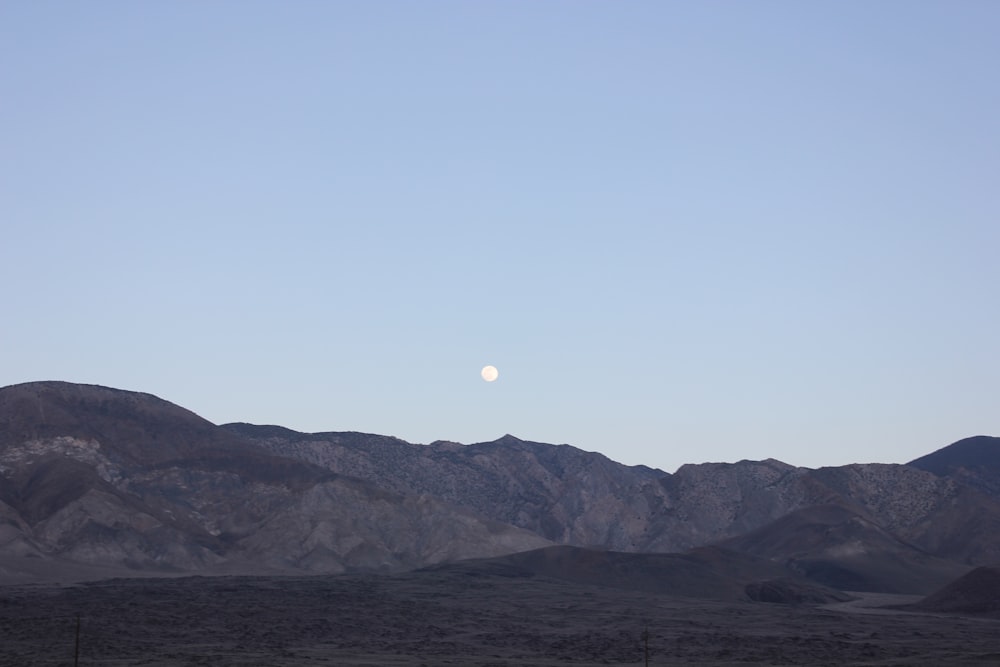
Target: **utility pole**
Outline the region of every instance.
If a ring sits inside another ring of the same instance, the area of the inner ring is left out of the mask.
[[[79,652],[80,630],[80,616],[78,613],[76,616],[75,645],[74,658],[74,667],[78,667],[79,661]]]

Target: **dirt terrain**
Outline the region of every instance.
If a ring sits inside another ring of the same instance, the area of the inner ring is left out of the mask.
[[[0,587],[0,665],[72,665],[77,613],[80,617],[80,665],[326,665],[415,666],[421,665],[540,666],[643,665],[643,630],[649,628],[649,665],[979,665],[1000,663],[999,620],[884,611],[870,606],[913,601],[914,597],[885,595],[840,604],[807,606],[705,601],[557,581],[546,577],[440,570],[394,575],[349,575],[314,577],[191,577],[172,579],[121,579],[64,586],[41,585]]]

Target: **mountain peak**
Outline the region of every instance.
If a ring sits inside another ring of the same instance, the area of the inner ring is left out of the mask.
[[[981,491],[994,495],[1000,495],[1000,437],[995,437],[979,435],[963,439],[936,451],[912,461],[906,465],[932,473],[940,477],[951,476]]]
[[[978,435],[963,439],[912,461],[907,464],[939,475],[947,474],[959,468],[985,467],[1000,471],[1000,437]]]
[[[0,388],[0,450],[13,443],[66,436],[100,441],[128,459],[169,457],[203,446],[215,425],[190,411],[153,395],[105,387],[57,381],[46,381],[21,384]]]

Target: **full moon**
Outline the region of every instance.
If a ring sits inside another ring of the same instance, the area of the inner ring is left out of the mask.
[[[487,382],[492,382],[497,379],[499,374],[497,368],[491,365],[488,365],[482,368],[481,374],[482,378]]]

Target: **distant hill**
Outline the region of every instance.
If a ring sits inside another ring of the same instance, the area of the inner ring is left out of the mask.
[[[975,569],[952,582],[908,608],[918,611],[978,615],[1000,618],[1000,566],[984,566]]]
[[[1000,497],[990,490],[1000,484],[989,454],[997,439],[943,449],[947,456],[909,465],[859,464],[810,470],[771,460],[684,465],[673,474],[645,466],[625,466],[597,453],[504,436],[494,441],[467,445],[444,441],[420,445],[381,435],[347,432],[299,433],[281,426],[215,425],[185,409],[148,394],[59,382],[39,382],[0,388],[0,581],[85,578],[118,574],[394,572],[474,558],[492,558],[559,545],[586,548],[590,551],[545,551],[512,559],[511,564],[541,572],[548,566],[622,586],[660,568],[687,572],[695,590],[792,600],[814,595],[802,585],[922,593],[976,566],[1000,562]],[[717,573],[747,572],[748,562],[774,569],[726,580]]]
[[[834,588],[842,590],[896,593],[929,593],[969,569],[962,564],[935,557],[901,540],[856,512],[840,505],[817,505],[792,512],[769,524],[721,543],[725,547],[783,564],[795,573]]]
[[[830,602],[847,600],[851,597],[836,590],[813,583],[778,564],[716,547],[705,547],[682,553],[661,554],[616,552],[567,546],[555,546],[510,555],[434,566],[432,570],[464,573],[470,576],[498,575],[515,577],[540,576],[580,584],[659,593],[677,596],[732,601],[739,600],[763,599],[774,602]]]

